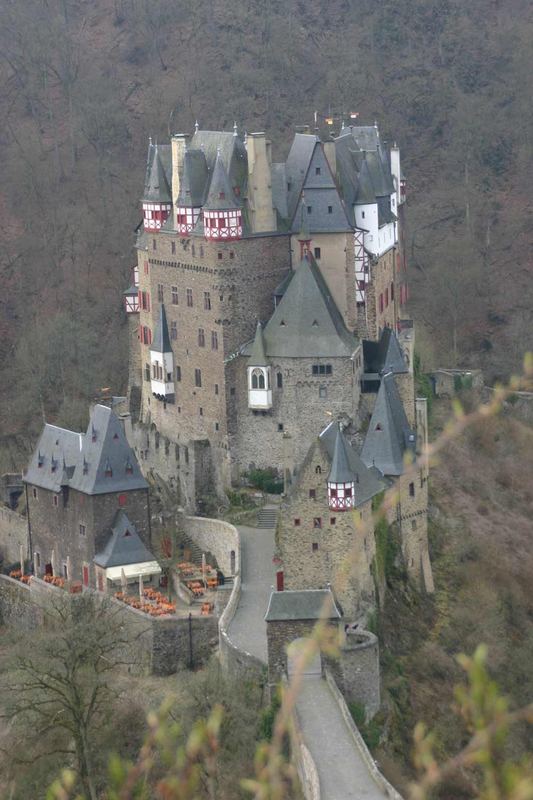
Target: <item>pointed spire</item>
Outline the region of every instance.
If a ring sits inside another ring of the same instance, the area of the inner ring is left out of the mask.
[[[233,130],[233,136],[236,137],[237,137],[238,133],[238,129],[236,121],[234,121]]]
[[[151,352],[164,353],[171,353],[172,351],[169,334],[166,314],[164,304],[161,303],[159,311],[159,315],[156,323],[153,341],[150,350]]]
[[[172,194],[159,153],[157,144],[152,146],[153,152],[151,164],[148,165],[143,200],[145,202],[157,202],[168,203],[172,202]]]
[[[211,210],[233,209],[238,207],[234,197],[234,193],[225,167],[219,147],[217,147],[217,154],[213,170],[207,199],[204,205],[204,209]]]
[[[264,338],[262,326],[260,321],[258,321],[253,345],[248,363],[249,367],[257,367],[268,366],[269,363],[266,356]]]
[[[195,125],[195,133],[198,133],[199,128],[199,124],[197,119],[196,118]]]
[[[340,426],[338,423],[333,456],[330,472],[328,478],[328,483],[351,483],[355,481],[355,477],[350,465],[349,455],[347,450],[350,446],[341,430]]]

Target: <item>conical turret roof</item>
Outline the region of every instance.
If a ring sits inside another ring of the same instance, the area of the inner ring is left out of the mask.
[[[172,203],[172,194],[158,150],[158,145],[150,145],[146,176],[143,198],[143,202]]]
[[[408,450],[414,455],[416,448],[416,432],[410,428],[400,396],[392,372],[383,377],[378,393],[374,409],[361,453],[362,460],[368,467],[375,466],[383,475],[392,476],[402,475],[405,469],[404,457]]]
[[[183,172],[181,179],[178,199],[177,204],[181,206],[190,207],[198,207],[202,206],[208,178],[208,169],[205,154],[200,150],[195,150],[187,149],[184,155]]]
[[[150,348],[151,352],[166,353],[172,352],[165,309],[163,303],[161,303],[160,308],[159,315],[156,323],[153,341]]]
[[[366,153],[365,153],[358,176],[358,184],[354,200],[354,204],[361,205],[372,204],[376,203],[376,193],[373,184]]]
[[[222,210],[238,208],[239,207],[235,200],[233,191],[220,151],[217,151],[217,154],[210,183],[210,186],[204,208],[208,210]]]
[[[264,340],[262,326],[260,321],[258,321],[254,340],[248,363],[251,366],[267,366],[269,362],[266,357]]]
[[[349,483],[354,481],[355,477],[352,469],[350,465],[350,458],[348,450],[350,446],[343,434],[339,425],[337,425],[337,429],[333,457],[330,472],[328,476],[328,482],[335,483]]]

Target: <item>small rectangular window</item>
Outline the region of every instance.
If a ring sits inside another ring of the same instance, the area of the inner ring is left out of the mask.
[[[320,386],[319,389],[319,397],[320,399],[324,399],[327,398],[327,387],[325,386]]]
[[[203,328],[199,328],[198,331],[198,346],[203,348],[204,346],[205,348],[205,332]]]
[[[231,387],[230,390],[230,396],[235,396],[236,392],[235,387]]]
[[[215,422],[215,431],[219,431],[219,423],[217,422]]]
[[[296,527],[300,526],[300,518],[295,518],[294,521],[294,526]]]
[[[214,391],[215,395],[218,395],[219,393],[219,386],[220,385],[216,384],[214,386]]]
[[[152,248],[154,252],[157,248],[157,243],[155,239],[153,239],[152,242]]]
[[[157,287],[157,291],[158,301],[160,302],[164,302],[164,289],[163,284],[158,284]]]
[[[58,505],[58,496],[54,494],[53,497],[53,503],[54,507],[57,507]]]
[[[307,206],[307,214],[311,214],[312,212],[312,206]]]
[[[211,308],[211,304],[210,293],[211,292],[208,291],[204,292],[204,309],[206,310],[210,310]]]
[[[195,386],[197,387],[201,387],[202,385],[202,380],[201,369],[196,368],[195,371]]]
[[[229,255],[230,259],[234,260],[234,251],[230,251]]]
[[[278,431],[281,432],[284,430],[284,426],[283,423],[278,423]]]
[[[415,497],[415,487],[414,482],[411,482],[409,485],[409,494],[411,497]]]
[[[37,489],[34,486],[32,489],[32,495],[34,499],[37,499],[38,495]]]
[[[178,290],[177,286],[172,286],[171,288],[172,302],[173,305],[178,305]]]
[[[318,543],[314,542],[313,544],[312,542],[312,551],[314,552],[318,551]]]
[[[186,298],[187,306],[189,307],[193,307],[193,292],[192,288],[187,288],[186,293]]]
[[[144,263],[144,274],[147,275],[149,274],[149,263],[150,262],[146,261]]]
[[[203,416],[203,408],[201,407],[199,407],[199,415],[202,416]]]
[[[394,300],[394,285],[395,284],[391,283],[390,288],[390,299],[392,303]]]
[[[316,168],[315,166],[315,175],[319,176],[321,173],[321,169],[318,165]]]
[[[319,247],[315,247],[314,250],[314,255],[315,259],[319,260],[321,257],[321,248]]]
[[[216,331],[212,331],[211,334],[211,346],[212,350],[218,350],[218,335]]]
[[[314,499],[316,498],[316,490],[314,489],[309,489],[309,498]]]
[[[281,389],[283,386],[283,380],[282,373],[280,372],[278,372],[276,377],[277,383],[277,388]]]
[[[79,524],[79,532],[80,536],[86,536],[86,526],[83,524]]]
[[[217,257],[218,255],[218,260],[222,260],[223,254],[222,256],[222,252],[218,252]],[[222,222],[222,221],[223,220],[219,221]]]
[[[331,517],[330,520],[330,525],[334,526],[336,523],[336,519],[335,517]]]
[[[35,553],[35,565],[36,569],[40,569],[41,565],[41,557],[39,552],[37,550]]]
[[[170,330],[170,338],[175,341],[178,337],[177,326],[177,322],[175,321],[171,321]]]
[[[313,521],[313,528],[318,529],[320,529],[322,526],[322,521],[321,517],[315,517]]]
[[[171,243],[171,253],[174,254],[176,253],[176,244],[173,240]]]
[[[181,381],[181,368],[180,366],[176,366],[176,381],[179,382]]]
[[[333,208],[330,204],[328,207],[328,214],[332,214],[333,212]]]
[[[144,375],[145,381],[150,381],[151,379],[151,374],[150,365],[146,362],[144,369]]]

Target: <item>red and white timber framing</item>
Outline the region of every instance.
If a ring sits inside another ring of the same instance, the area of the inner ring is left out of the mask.
[[[143,203],[144,230],[159,230],[170,214],[173,206],[169,203]]]
[[[204,221],[204,235],[206,239],[231,240],[242,238],[242,214],[241,209],[231,209],[233,210],[211,211],[205,209],[203,213]]]

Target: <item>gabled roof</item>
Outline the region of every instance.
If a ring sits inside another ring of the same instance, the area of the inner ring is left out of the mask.
[[[150,352],[164,353],[168,353],[172,352],[165,309],[163,302],[160,305],[159,314],[155,326],[153,341],[150,347]]]
[[[258,321],[254,340],[249,359],[248,364],[251,367],[267,366],[269,362],[268,361],[265,352],[263,333],[261,322]]]
[[[335,601],[333,594],[330,589],[296,590],[275,591],[271,593],[268,609],[264,619],[268,622],[275,621],[305,620],[332,619],[340,619],[342,615]]]
[[[211,179],[207,197],[204,206],[205,209],[210,210],[234,209],[239,207],[235,199],[234,193],[220,152],[218,152],[216,158]]]
[[[26,483],[58,492],[63,485],[90,495],[142,489],[147,489],[148,485],[142,475],[135,455],[128,443],[120,420],[107,406],[96,405],[92,411],[87,432],[78,433],[47,424],[42,432],[24,477]]]
[[[150,144],[149,149],[147,168],[143,198],[143,202],[172,203],[172,194],[159,151],[159,146]]]
[[[110,536],[104,549],[101,553],[96,554],[93,560],[98,565],[105,568],[152,562],[156,560],[154,556],[143,543],[136,529],[123,510],[118,510],[112,525]]]
[[[286,162],[286,178],[288,186],[288,197],[287,201],[289,218],[293,219],[303,186],[313,152],[320,139],[315,135],[296,133],[293,140]]]
[[[197,130],[191,140],[190,149],[203,151],[205,157],[210,176],[212,177],[217,156],[220,156],[232,187],[238,187],[241,197],[245,198],[247,191],[247,153],[243,140],[232,132],[201,130]]]
[[[305,229],[315,233],[324,232],[338,232],[350,230],[352,226],[332,173],[321,143],[316,141],[310,158],[302,185],[302,190],[293,213],[292,224],[293,233],[301,232],[303,222]]]
[[[405,467],[404,457],[407,452],[416,453],[416,432],[410,428],[398,391],[393,374],[389,373],[383,377],[377,396],[375,405],[361,453],[362,460],[369,467],[375,466],[384,476],[397,476],[403,474]]]
[[[332,464],[335,457],[335,448],[340,435],[343,446],[343,452],[342,456],[347,462],[347,468],[352,476],[348,481],[354,481],[355,485],[354,498],[355,507],[358,507],[381,492],[385,486],[374,470],[368,468],[341,430],[338,422],[331,422],[322,432],[318,438]],[[328,480],[336,481],[328,476]]]
[[[363,340],[364,374],[370,374],[379,375],[390,372],[397,374],[406,373],[408,370],[398,339],[394,331],[390,328],[385,328],[382,333],[378,342],[367,340]]]
[[[321,358],[351,357],[358,345],[358,338],[346,329],[341,315],[320,272],[313,257],[308,253],[295,271],[284,293],[271,318],[263,330],[266,356],[271,359],[278,357],[296,358],[300,357]],[[244,355],[249,355],[251,345],[247,344],[242,351]]]
[[[206,193],[208,178],[208,169],[205,154],[200,150],[187,149],[184,154],[183,171],[180,181],[179,193],[177,203],[182,206],[189,207],[202,207]]]

